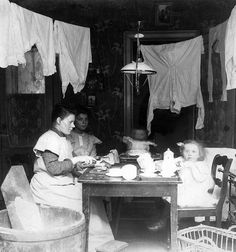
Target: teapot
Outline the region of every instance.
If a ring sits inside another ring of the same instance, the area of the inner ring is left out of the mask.
[[[177,168],[176,167],[174,156],[174,153],[168,148],[164,153],[163,155],[164,159],[162,163],[161,170],[161,175],[164,177],[170,177],[175,175],[175,172]]]

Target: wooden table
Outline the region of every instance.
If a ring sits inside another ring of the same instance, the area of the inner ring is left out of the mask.
[[[87,252],[88,238],[88,228],[90,209],[90,197],[95,197],[99,196],[110,197],[158,197],[169,196],[171,199],[170,210],[171,246],[171,251],[176,252],[177,250],[177,228],[178,222],[177,199],[177,185],[182,182],[178,177],[166,178],[160,177],[150,178],[146,178],[139,176],[134,180],[129,181],[121,178],[112,178],[105,175],[105,172],[98,172],[91,170],[86,172],[78,178],[78,181],[82,183],[83,191],[83,211],[85,215],[86,223],[86,250]]]

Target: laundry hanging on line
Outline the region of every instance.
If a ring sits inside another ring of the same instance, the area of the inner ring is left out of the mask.
[[[190,106],[196,104],[198,108],[198,116],[195,128],[200,129],[204,127],[204,107],[200,84],[200,76],[201,54],[204,52],[202,35],[196,38],[176,43],[157,45],[141,45],[141,51],[145,62],[153,68],[158,73],[155,75],[148,76],[150,94],[148,106],[147,128],[150,133],[151,125],[154,115],[152,111],[158,108],[161,109],[170,109],[172,112],[179,113],[182,107]]]

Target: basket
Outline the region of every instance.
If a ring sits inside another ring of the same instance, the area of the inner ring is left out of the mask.
[[[202,224],[197,226],[191,227],[185,229],[179,230],[177,235],[178,249],[179,252],[219,252],[228,251],[232,252],[236,251],[236,232],[231,230],[236,229],[236,225],[231,226],[229,229],[225,229],[208,226]]]

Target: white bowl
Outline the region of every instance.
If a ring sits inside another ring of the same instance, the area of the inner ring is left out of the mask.
[[[131,164],[126,164],[128,165],[124,165],[121,169],[123,178],[127,180],[132,180],[136,178],[137,176],[137,168],[136,166]]]

